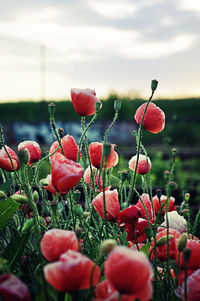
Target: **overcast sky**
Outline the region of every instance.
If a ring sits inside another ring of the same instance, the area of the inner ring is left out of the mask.
[[[45,98],[56,99],[60,98],[64,99],[69,98],[70,88],[91,88],[96,90],[97,96],[104,97],[112,90],[120,93],[134,95],[138,94],[145,97],[149,95],[151,79],[155,78],[160,82],[156,97],[193,96],[200,96],[200,0],[70,0],[0,0],[0,100],[17,99],[38,99],[42,98],[41,85],[41,48],[43,44],[45,51],[45,83],[44,90]]]

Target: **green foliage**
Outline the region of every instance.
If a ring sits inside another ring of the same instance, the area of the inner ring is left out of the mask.
[[[20,204],[19,204],[12,200],[12,198],[10,198],[5,200],[4,200],[0,202],[0,230],[2,230],[10,219],[12,218],[16,210],[19,208]]]

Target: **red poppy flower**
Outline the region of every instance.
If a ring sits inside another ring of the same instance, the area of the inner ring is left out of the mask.
[[[95,286],[98,282],[100,278],[100,270],[98,266],[91,260],[87,257],[77,252],[72,250],[68,250],[68,251],[60,256],[60,260],[54,263],[47,264],[44,268],[44,273],[46,281],[52,285],[56,289],[63,292],[70,292],[83,289],[87,289],[91,286]]]
[[[100,169],[101,163],[102,154],[103,150],[103,143],[93,142],[95,143],[91,143],[89,147],[89,154],[91,162],[92,165],[99,169]],[[115,153],[114,146],[116,146],[112,144],[111,147],[111,151],[109,156],[108,157],[107,161],[106,168],[110,168],[116,166],[118,163],[118,155],[116,151]],[[105,165],[105,156],[103,159],[103,169]]]
[[[69,159],[75,161],[77,161],[78,157],[78,146],[74,138],[68,134],[69,135],[64,136],[61,140],[61,144],[64,152],[64,156]],[[58,146],[58,141],[56,141],[51,145],[50,149],[49,154],[53,153],[56,149]],[[58,153],[62,154],[60,147],[59,148],[56,153],[52,156],[50,157],[51,161],[53,157]]]
[[[51,170],[52,180],[52,184],[57,191],[64,194],[77,185],[83,175],[83,169],[80,164],[77,163],[64,157],[64,156],[59,153],[57,155],[56,153],[52,160]]]
[[[200,269],[198,269],[190,275],[188,275],[187,282],[187,300],[190,301],[199,301],[200,299],[200,284],[199,286],[200,280]],[[181,286],[177,289],[178,295],[182,298],[180,299],[185,300],[184,291],[184,281]]]
[[[189,248],[191,250],[191,254],[189,260],[187,264],[188,269],[192,269],[195,270],[200,269],[200,243],[198,241],[194,240],[188,240],[186,248]],[[181,251],[180,260],[180,268],[183,269],[185,265],[183,257],[183,253]]]
[[[95,114],[95,103],[99,103],[100,105],[100,109],[102,106],[101,101],[96,97],[96,93],[94,90],[86,89],[72,89],[70,90],[71,94],[72,103],[76,112],[80,115],[83,116],[87,116]]]
[[[118,301],[119,299],[119,294],[115,288],[111,285],[107,279],[103,281],[99,283],[98,283],[95,289],[95,293],[96,297],[94,300],[95,301]],[[135,296],[126,295],[122,295],[121,301],[131,301],[135,300]]]
[[[117,189],[116,189],[112,191],[111,190],[105,191],[106,212],[107,220],[110,221],[115,221],[119,217],[120,211],[120,206],[119,202]],[[98,213],[102,219],[105,219],[104,212],[103,191],[94,198],[92,202],[94,206],[95,209]]]
[[[163,130],[165,126],[165,115],[163,111],[153,103],[149,103],[148,107],[145,114],[142,127],[150,132],[157,134]],[[147,103],[145,103],[141,105],[137,110],[134,117],[137,123],[139,124],[141,123],[143,114]]]
[[[141,175],[149,173],[148,172],[148,168],[149,170],[150,172],[151,166],[151,162],[148,156],[146,161],[146,156],[141,154],[139,156],[139,159],[137,167],[137,173]],[[136,155],[132,157],[129,162],[129,170],[130,168],[133,172],[134,171],[136,167],[137,155]],[[147,166],[147,162],[148,160],[148,164]]]
[[[153,218],[152,205],[148,194],[145,193],[141,195],[141,196],[142,201],[141,200],[139,199],[136,205],[140,210],[140,217],[147,220],[147,216],[148,213],[148,215],[150,222],[153,222]],[[144,205],[143,207],[142,200],[144,204],[145,206],[144,208]],[[146,213],[145,208],[146,207],[147,212],[147,214]]]
[[[13,275],[9,274],[3,274],[1,275],[0,276],[0,296],[2,299],[3,300],[12,301],[16,300],[17,301],[30,301],[31,299],[30,294],[26,285],[19,279]]]
[[[177,255],[178,249],[177,245],[177,241],[181,235],[180,232],[174,229],[169,228],[169,233],[170,237],[169,242],[169,259],[175,259]],[[160,246],[157,246],[156,249],[156,255],[158,259],[162,261],[166,261],[167,259],[167,242]],[[166,237],[167,235],[167,229],[162,230],[164,231],[159,232],[156,236],[156,241],[157,241],[163,237]],[[154,247],[154,240],[152,243],[152,246],[149,251],[151,251]],[[151,258],[153,261],[154,254],[154,250],[153,250]]]
[[[0,151],[0,168],[9,172],[10,172],[14,171],[9,157],[6,152],[4,148],[2,146],[2,149]],[[20,166],[20,164],[19,159],[17,155],[10,147],[6,146],[5,146],[12,160],[15,170],[18,170]]]
[[[49,261],[54,261],[58,260],[61,254],[65,253],[69,249],[73,250],[78,251],[79,246],[78,244],[78,240],[74,232],[60,229],[51,229],[46,232],[43,237],[41,241],[41,251],[44,257]]]
[[[141,300],[150,300],[152,296],[152,284],[151,286],[152,269],[151,265],[146,256],[142,252],[138,252],[130,249],[123,246],[120,246],[115,248],[109,255],[106,261],[104,266],[105,272],[107,279],[116,290],[122,294],[133,295],[137,298]]]
[[[35,162],[40,160],[41,156],[41,151],[40,147],[38,143],[34,141],[32,141],[26,140],[28,141],[21,142],[18,146],[18,151],[21,151],[26,149],[28,151],[29,157],[28,164],[31,165]]]
[[[161,208],[162,204],[166,201],[167,197],[168,196],[162,195],[161,194],[160,202],[157,196],[154,196],[152,200],[153,200],[153,206],[156,214],[158,214]],[[175,198],[171,197],[170,197],[169,204],[169,208],[168,212],[173,211],[177,210],[176,209],[176,205],[174,204],[175,200]],[[159,213],[164,216],[167,206],[166,202],[161,212]]]

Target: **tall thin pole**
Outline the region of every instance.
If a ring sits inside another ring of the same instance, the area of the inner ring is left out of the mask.
[[[40,47],[40,72],[41,76],[40,91],[40,96],[41,100],[45,100],[45,53],[46,55],[45,47],[46,46],[42,45]]]

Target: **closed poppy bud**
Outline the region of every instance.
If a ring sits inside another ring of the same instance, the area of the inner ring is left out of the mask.
[[[119,100],[115,100],[114,103],[114,108],[115,112],[119,112],[121,108],[121,101]]]
[[[117,189],[116,189],[112,191],[109,190],[105,192],[106,213],[107,220],[110,221],[116,221],[120,213],[120,206],[119,202]],[[104,213],[104,209],[103,192],[102,192],[96,196],[93,200],[92,202],[94,206],[95,209],[98,213],[102,219],[105,219]]]
[[[25,204],[29,202],[28,198],[25,196],[21,194],[14,194],[13,196],[12,194],[12,199],[17,202],[20,203]]]
[[[18,151],[18,157],[21,165],[22,164],[27,164],[29,161],[29,153],[27,149],[23,149],[23,150]]]
[[[2,149],[0,151],[0,168],[9,172],[11,172],[19,169],[20,165],[19,159],[17,155],[10,147],[6,146],[5,147],[10,156],[12,160],[12,162],[11,164],[11,162],[10,159],[5,150],[2,146]],[[12,166],[12,164],[13,162],[13,165],[13,166]],[[13,167],[14,166],[14,170]]]
[[[100,247],[100,252],[102,252],[102,254],[108,254],[117,246],[117,242],[115,240],[111,239],[107,239],[107,240],[102,241]]]
[[[46,232],[43,237],[41,241],[41,251],[44,257],[49,261],[55,261],[59,259],[60,255],[69,250],[79,251],[78,250],[78,240],[74,232],[72,231],[65,230],[59,229],[51,229]]]
[[[95,143],[91,143],[89,147],[89,154],[91,162],[92,165],[97,168],[100,169],[101,165],[102,154],[103,150],[103,143],[93,142]],[[115,152],[113,143],[112,145],[111,143],[111,149],[110,154],[107,159],[106,169],[116,166],[118,163],[118,154]],[[105,156],[103,159],[103,169],[105,165]]]
[[[150,171],[151,167],[151,162],[148,156],[146,159],[146,156],[141,154],[140,153],[137,167],[137,173],[141,175],[146,174]],[[129,162],[129,168],[133,171],[134,171],[136,167],[137,155],[136,155],[132,157]]]
[[[134,295],[135,298],[142,300],[150,300],[152,296],[152,286],[151,282],[152,272],[152,268],[150,263],[145,255],[141,252],[135,251],[131,249],[127,248],[123,246],[118,246],[110,253],[108,258],[106,261],[104,266],[106,278],[117,291],[121,294]]]
[[[100,109],[102,105],[100,100],[96,97],[96,93],[94,90],[86,89],[71,89],[70,91],[71,95],[72,103],[76,112],[80,115],[83,116],[87,116],[95,114],[96,110],[95,105],[95,103],[99,103],[100,105]]]
[[[149,103],[149,104],[145,113],[145,115],[143,121],[142,127],[152,133],[156,134],[160,132],[164,129],[165,125],[165,115],[163,111],[153,103]],[[137,123],[140,124],[142,120],[142,117],[146,107],[147,103],[145,103],[141,105],[137,110],[134,117]]]
[[[187,233],[183,233],[180,237],[178,241],[178,248],[179,252],[181,252],[186,248],[187,242],[187,237],[188,239]]]
[[[52,184],[55,189],[59,192],[64,194],[77,185],[83,175],[83,169],[80,164],[66,158],[62,155],[58,153],[53,157],[52,162],[51,168]]]
[[[9,301],[15,301],[13,300],[20,301],[31,301],[31,297],[27,287],[22,281],[13,275],[9,274],[3,274],[1,275],[0,276],[0,298],[1,296],[2,300]]]
[[[78,157],[78,146],[73,136],[71,136],[68,134],[61,139],[61,144],[63,149],[64,155],[67,158],[74,161],[77,161]],[[58,141],[56,141],[51,145],[50,149],[49,154],[51,154],[55,151],[59,144]],[[56,153],[58,153],[62,154],[60,147],[59,147],[55,154],[50,157],[51,162]]]
[[[158,81],[155,79],[151,81],[151,90],[154,91],[157,89]]]
[[[99,281],[100,277],[100,271],[98,266],[91,260],[87,257],[77,252],[72,250],[68,250],[68,251],[61,255],[59,261],[53,263],[47,264],[44,268],[44,274],[46,281],[52,285],[56,289],[63,292],[70,292],[89,288],[96,285]]]
[[[41,151],[40,147],[38,143],[34,141],[28,141],[28,140],[23,142],[18,145],[18,151],[21,151],[26,149],[28,151],[29,157],[28,164],[31,165],[35,162],[40,160],[41,156]]]
[[[74,208],[74,212],[75,216],[80,217],[84,216],[83,215],[83,209],[81,205],[76,205]]]
[[[156,246],[159,247],[166,244],[167,242],[167,235],[166,235],[162,237],[156,241]],[[169,240],[173,238],[173,235],[169,235]]]

